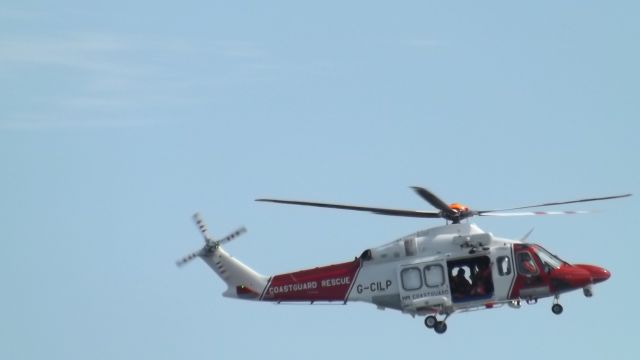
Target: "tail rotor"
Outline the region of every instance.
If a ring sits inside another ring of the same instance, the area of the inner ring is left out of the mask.
[[[199,213],[195,213],[193,216],[194,221],[202,234],[205,244],[201,249],[185,256],[177,261],[176,264],[178,267],[182,267],[197,257],[204,256],[214,253],[218,248],[221,245],[229,242],[241,235],[247,231],[245,227],[241,227],[225,237],[217,241],[212,238],[208,231],[208,227]]]

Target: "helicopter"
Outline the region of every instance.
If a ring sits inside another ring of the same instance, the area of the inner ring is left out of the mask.
[[[418,231],[383,245],[367,249],[351,261],[321,266],[269,276],[262,275],[227,253],[222,246],[247,231],[242,227],[223,238],[216,240],[209,234],[208,228],[200,214],[196,213],[193,217],[204,239],[204,247],[176,261],[178,268],[199,257],[227,284],[223,296],[231,298],[278,303],[335,303],[361,302],[370,303],[381,309],[393,309],[412,316],[424,316],[424,325],[439,334],[447,332],[447,319],[453,314],[476,310],[497,308],[505,305],[518,309],[523,303],[534,304],[541,298],[553,297],[552,312],[558,316],[564,310],[559,301],[561,294],[581,289],[586,297],[593,296],[593,286],[610,278],[611,273],[603,267],[584,264],[570,264],[539,245],[526,242],[533,229],[520,239],[516,240],[498,237],[465,220],[478,216],[521,216],[585,214],[591,211],[521,211],[528,209],[568,204],[616,199],[632,196],[626,194],[547,203],[492,210],[474,210],[459,203],[448,204],[424,187],[412,187],[415,193],[439,211],[429,211],[396,209],[317,202],[262,198],[255,201],[369,212],[381,215],[404,217],[446,219],[445,225]]]

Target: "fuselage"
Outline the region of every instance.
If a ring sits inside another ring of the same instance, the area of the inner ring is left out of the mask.
[[[536,245],[496,237],[472,224],[452,224],[416,232],[384,245],[366,250],[352,261],[281,274],[269,277],[264,286],[260,283],[255,290],[244,285],[236,286],[236,294],[229,290],[224,295],[256,300],[279,302],[346,302],[357,301],[371,303],[381,308],[390,308],[414,315],[423,315],[433,313],[452,313],[460,310],[482,307],[490,308],[497,304],[522,300],[531,301],[582,288],[590,289],[592,284],[606,280],[610,276],[609,272],[597,266],[569,264]]]

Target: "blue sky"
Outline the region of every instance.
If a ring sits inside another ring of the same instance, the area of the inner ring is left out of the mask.
[[[548,300],[519,310],[503,309],[452,316],[445,337],[426,330],[421,320],[361,303],[344,306],[279,306],[222,299],[223,283],[200,261],[178,271],[173,261],[200,246],[201,240],[189,217],[199,210],[218,237],[244,224],[250,232],[226,249],[262,273],[269,274],[351,259],[364,249],[441,222],[255,203],[257,197],[281,197],[427,210],[431,208],[407,188],[413,185],[426,186],[450,202],[459,201],[475,208],[499,208],[549,201],[638,191],[640,58],[637,2],[551,1],[522,4],[504,1],[410,2],[390,5],[367,2],[277,3],[189,1],[179,4],[151,2],[11,1],[0,4],[0,161],[4,169],[0,184],[0,284],[0,359],[258,358],[413,357],[499,357],[509,354],[522,359],[560,357],[636,359],[638,277],[636,227],[640,209],[635,198],[562,209],[602,210],[596,214],[573,217],[474,219],[479,226],[498,235],[517,239],[535,226],[532,239],[571,261],[598,264],[611,270],[613,278],[597,287],[591,300],[578,293],[563,296],[564,314],[554,317]]]

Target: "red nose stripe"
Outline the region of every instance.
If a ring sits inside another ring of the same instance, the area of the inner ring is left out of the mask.
[[[591,276],[593,284],[605,281],[610,278],[611,274],[609,271],[601,267],[596,266],[592,265],[582,264],[574,265],[589,272]]]

